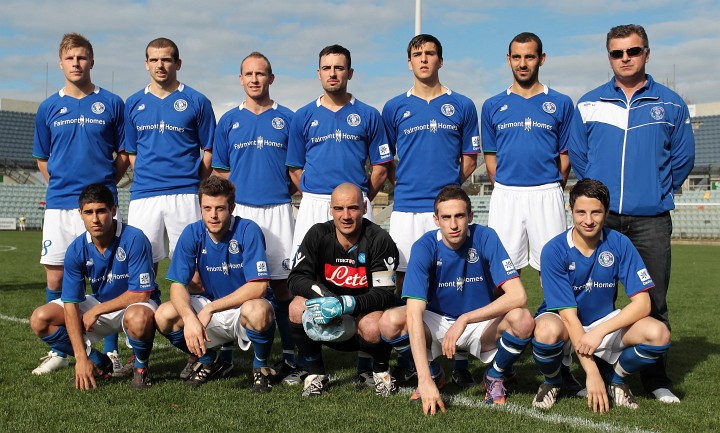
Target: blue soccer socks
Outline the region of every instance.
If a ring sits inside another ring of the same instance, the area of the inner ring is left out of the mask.
[[[254,351],[253,368],[257,368],[268,367],[268,362],[272,349],[275,331],[276,328],[274,322],[269,328],[263,331],[255,331],[250,329],[246,329],[246,334],[249,340],[252,342]]]
[[[154,337],[154,332],[153,335],[149,340],[137,340],[132,338],[128,335],[128,340],[134,351],[135,356],[134,367],[137,368],[147,368],[150,356],[152,350]]]
[[[55,332],[47,336],[41,338],[44,342],[48,344],[53,351],[61,357],[65,358],[67,355],[65,354],[73,354],[74,352],[66,329],[64,326],[60,326]]]
[[[661,359],[663,354],[669,350],[670,344],[659,346],[655,346],[642,344],[625,348],[616,362],[613,367],[614,373],[610,382],[617,383],[623,383],[626,376],[630,374],[638,372],[651,365],[657,362]]]
[[[492,366],[487,370],[487,375],[494,378],[503,378],[506,371],[510,371],[514,363],[520,356],[525,347],[530,343],[531,338],[521,339],[505,331],[502,334],[497,344],[497,351]]]
[[[553,344],[545,344],[533,339],[532,346],[533,357],[540,371],[544,376],[545,383],[556,385],[560,385],[562,381],[561,369],[563,357],[563,349],[565,342],[561,340]]]

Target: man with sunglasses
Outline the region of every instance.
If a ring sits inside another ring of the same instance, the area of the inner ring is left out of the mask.
[[[577,107],[578,116],[569,147],[571,163],[578,179],[591,178],[599,180],[609,187],[611,199],[607,226],[628,236],[638,250],[656,287],[651,292],[651,315],[670,328],[666,298],[670,274],[672,221],[669,213],[674,207],[673,193],[680,188],[694,165],[695,148],[688,107],[679,95],[656,82],[645,71],[645,65],[649,62],[650,52],[647,35],[643,27],[638,25],[622,25],[611,28],[607,36],[606,46],[609,60],[614,76],[609,82],[586,94],[579,101]],[[678,403],[679,399],[670,391],[671,382],[665,371],[665,362],[660,362],[642,372],[643,387],[663,403]]]

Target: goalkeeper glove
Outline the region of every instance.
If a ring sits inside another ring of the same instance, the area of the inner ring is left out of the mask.
[[[339,317],[344,314],[353,314],[356,304],[354,297],[350,296],[342,296],[338,298],[334,297],[323,297],[306,300],[306,308],[310,309],[315,323],[320,324],[326,324],[335,318]]]

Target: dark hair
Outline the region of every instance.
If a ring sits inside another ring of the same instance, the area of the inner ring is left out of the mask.
[[[202,201],[202,196],[207,195],[212,197],[225,196],[229,205],[232,206],[235,204],[235,192],[236,190],[234,184],[228,180],[218,176],[212,175],[200,183],[198,197],[200,204]]]
[[[68,33],[64,35],[59,46],[59,56],[62,60],[63,52],[72,48],[85,48],[88,52],[90,59],[88,60],[93,61],[94,59],[94,54],[92,45],[89,40],[82,35],[78,33]]]
[[[101,183],[94,183],[85,187],[81,193],[78,200],[79,208],[81,211],[85,204],[92,203],[102,203],[106,205],[108,209],[112,209],[115,205],[115,199],[113,194],[108,187]]]
[[[242,65],[244,61],[250,58],[257,58],[262,59],[267,63],[268,75],[272,75],[272,67],[270,62],[266,56],[259,52],[255,51],[253,51],[242,60],[241,65],[240,72],[242,75]]]
[[[148,58],[148,48],[167,48],[169,47],[173,49],[171,55],[175,63],[179,60],[179,50],[177,45],[171,40],[167,38],[160,37],[150,41],[146,47],[146,61]]]
[[[530,32],[522,32],[514,37],[509,44],[508,49],[508,54],[511,54],[511,48],[513,43],[522,43],[535,42],[537,45],[537,51],[538,57],[542,56],[543,51],[543,47],[541,39],[535,34]]]
[[[611,28],[607,35],[606,44],[606,49],[610,50],[609,49],[609,44],[611,39],[626,38],[634,34],[636,34],[642,39],[644,48],[649,48],[649,43],[647,34],[645,30],[642,26],[634,24],[629,24],[627,25],[621,25]]]
[[[472,207],[471,202],[466,192],[458,185],[448,185],[443,187],[436,197],[434,203],[434,212],[437,216],[438,212],[438,205],[443,202],[451,200],[463,200],[466,204],[468,214],[472,213]]]
[[[572,210],[577,198],[582,196],[599,200],[603,206],[606,212],[609,210],[610,196],[608,188],[600,181],[593,179],[586,178],[577,182],[570,191],[569,198],[570,207]]]
[[[351,55],[349,50],[337,44],[336,44],[325,47],[321,50],[319,54],[319,64],[323,56],[331,54],[335,54],[344,55],[347,60],[347,68],[350,69],[351,67]]]
[[[412,49],[416,49],[421,48],[423,44],[428,43],[433,43],[435,44],[438,56],[441,60],[443,59],[442,52],[442,46],[439,40],[435,37],[429,34],[419,34],[412,38],[408,45],[407,49],[408,59],[410,59]]]

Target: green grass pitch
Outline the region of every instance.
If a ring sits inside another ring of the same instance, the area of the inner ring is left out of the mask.
[[[446,414],[424,418],[419,407],[408,402],[409,388],[390,398],[377,398],[370,389],[357,390],[350,382],[354,373],[355,355],[325,351],[326,362],[332,379],[330,392],[317,399],[302,399],[299,387],[277,386],[268,395],[255,395],[250,392],[250,354],[236,350],[233,377],[209,383],[198,389],[187,389],[176,376],[185,363],[185,357],[158,334],[151,364],[155,380],[153,388],[140,392],[132,391],[128,380],[113,381],[94,391],[81,393],[69,386],[74,373],[71,368],[47,376],[35,377],[30,373],[49,348],[31,333],[27,320],[33,309],[44,301],[44,272],[38,263],[41,237],[39,232],[0,232],[0,432],[136,431],[140,432],[229,431],[286,432],[303,431],[326,432],[480,431],[547,432],[595,431],[608,432],[633,431],[690,432],[720,431],[720,322],[715,315],[720,307],[719,245],[674,245],[672,278],[669,298],[673,335],[669,371],[682,402],[678,405],[666,405],[644,396],[637,377],[629,380],[641,406],[636,412],[621,407],[602,415],[592,413],[581,398],[564,398],[548,412],[531,409],[531,402],[540,379],[527,349],[518,363],[519,379],[509,385],[509,405],[499,409],[482,406],[483,391],[480,386],[463,392],[450,384],[442,391],[450,405]],[[527,268],[522,277],[529,295],[529,309],[536,308],[540,300],[537,272]],[[478,380],[485,368],[478,360],[471,360],[471,369]],[[169,284],[159,277],[165,301]],[[572,366],[577,377],[583,377],[577,362]],[[274,353],[275,359],[281,354],[278,337]],[[121,344],[122,356],[127,357],[130,351]],[[446,372],[450,372],[452,364],[443,360]],[[159,275],[164,276],[168,264],[164,262]]]

